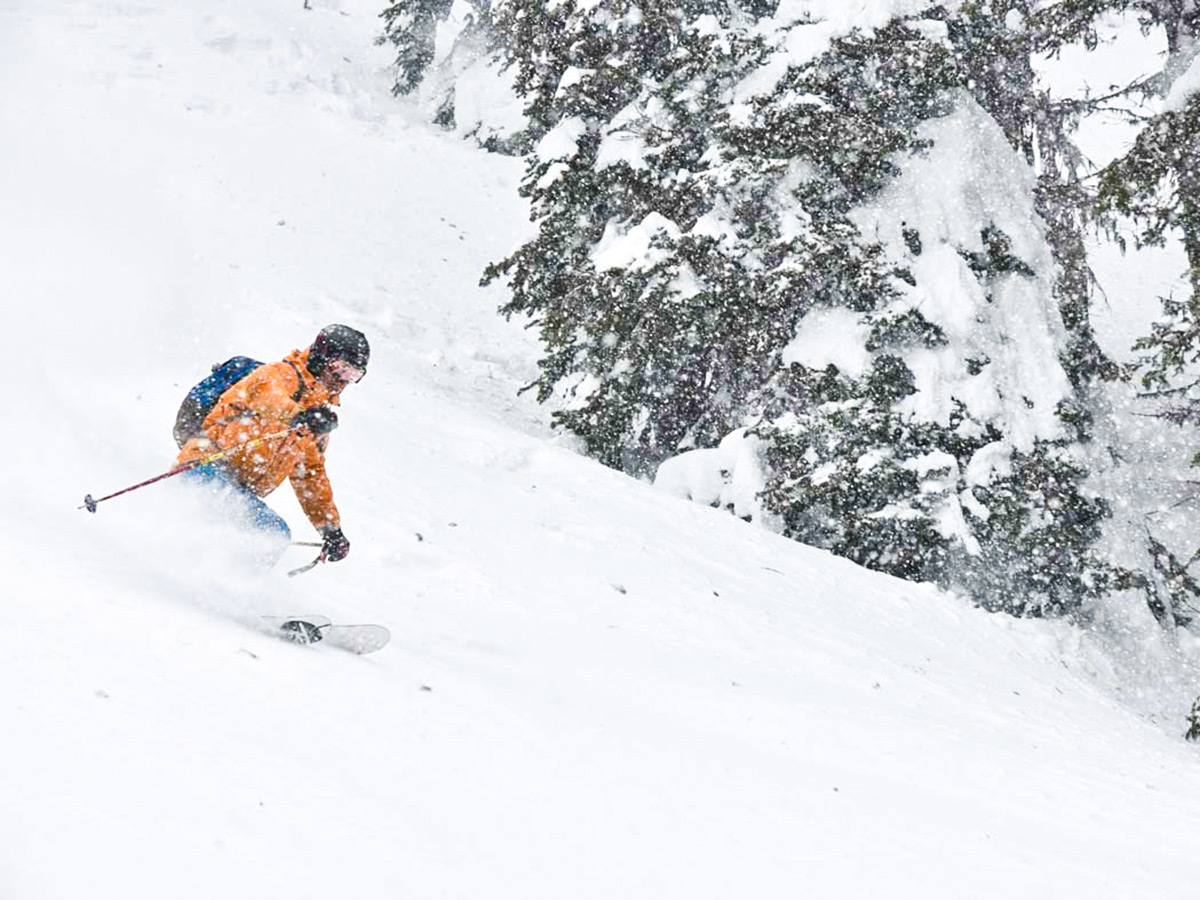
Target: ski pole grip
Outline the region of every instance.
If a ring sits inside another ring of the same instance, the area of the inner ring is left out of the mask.
[[[97,513],[97,503],[90,494],[85,495],[83,506],[90,512],[93,513]]]

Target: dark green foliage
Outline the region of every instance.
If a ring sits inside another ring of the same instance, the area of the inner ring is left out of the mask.
[[[946,529],[946,514],[958,507],[957,495],[967,488],[962,476],[974,454],[1002,436],[991,427],[975,432],[957,428],[968,415],[963,406],[949,428],[914,422],[894,407],[911,392],[909,373],[896,357],[880,356],[871,372],[858,383],[831,369],[819,372],[794,365],[779,386],[797,400],[794,414],[779,417],[754,432],[766,440],[770,475],[764,501],[783,523],[787,535],[900,577],[933,582],[962,591],[990,609],[1022,615],[1060,614],[1077,609],[1085,599],[1099,596],[1111,584],[1108,569],[1092,550],[1109,510],[1105,500],[1085,496],[1079,488],[1086,473],[1072,458],[1068,443],[1039,442],[1032,453],[1012,453],[1011,474],[971,488],[974,503],[963,506],[963,524],[971,536],[969,549]]]
[[[558,66],[598,67],[563,93],[545,68],[526,63],[521,82],[532,95],[531,114],[550,120],[578,116],[587,126],[570,160],[533,160],[523,188],[541,221],[538,237],[487,274],[509,276],[513,298],[503,311],[537,318],[548,352],[537,387],[543,400],[567,380],[587,378],[588,392],[555,418],[584,438],[590,453],[638,475],[687,446],[712,446],[747,414],[801,315],[815,303],[839,302],[861,310],[875,310],[890,296],[889,273],[878,265],[874,248],[862,247],[845,213],[882,186],[895,171],[893,153],[919,148],[914,123],[945,109],[942,91],[953,82],[944,51],[897,24],[870,38],[848,37],[816,61],[790,70],[769,99],[756,101],[748,116],[735,124],[719,101],[722,86],[762,62],[762,42],[697,34],[675,15],[655,14],[648,3],[635,32],[584,22]],[[641,222],[653,213],[677,226],[676,233],[660,232],[654,243],[662,262],[597,272],[589,254],[605,232]],[[638,101],[662,112],[627,126],[646,146],[645,165],[595,166],[605,123]],[[730,233],[723,239],[688,233],[702,216],[720,210]],[[550,55],[568,42],[544,43],[550,28],[531,28],[532,10],[521,7],[521,27],[543,38],[536,47]],[[809,171],[781,195],[792,159],[804,159]],[[561,29],[574,8],[569,3],[551,14]],[[720,4],[695,4],[695,12],[721,12]],[[656,84],[651,98],[643,94],[646,79]]]
[[[1013,255],[1011,251],[1011,241],[1009,237],[993,226],[988,226],[981,230],[981,237],[984,248],[982,253],[977,252],[959,251],[978,277],[983,278],[1010,273],[1016,273],[1032,277],[1034,273],[1030,266]]]
[[[1189,317],[1193,324],[1189,330],[1156,328],[1153,334],[1139,343],[1140,349],[1152,349],[1161,342],[1162,360],[1152,365],[1152,378],[1165,367],[1180,366],[1185,354],[1197,347],[1194,324],[1200,312],[1200,97],[1193,97],[1182,111],[1167,111],[1154,118],[1138,136],[1132,149],[1123,157],[1110,164],[1101,174],[1100,189],[1101,211],[1109,215],[1118,214],[1134,221],[1139,227],[1138,242],[1145,245],[1163,245],[1168,235],[1180,236],[1187,254],[1192,294],[1187,303]]]
[[[927,321],[919,310],[911,309],[900,313],[885,314],[877,318],[865,345],[867,350],[874,351],[896,346],[911,345],[930,347],[945,345],[947,341],[943,330],[938,326]]]
[[[1039,442],[1033,453],[1012,455],[1013,475],[973,489],[977,501],[989,511],[987,521],[976,518],[969,509],[965,512],[981,545],[981,554],[961,559],[956,575],[959,585],[989,609],[1025,615],[1063,614],[1077,610],[1083,601],[1101,596],[1110,586],[1110,570],[1091,549],[1099,538],[1102,522],[1111,514],[1106,500],[1086,496],[1079,488],[1086,474],[1065,447]]]
[[[406,94],[412,91],[421,83],[434,57],[437,21],[447,18],[454,0],[398,0],[384,9],[380,16],[384,21],[384,32],[377,40],[378,44],[391,43],[396,47],[398,76],[393,88],[394,94]]]
[[[1200,696],[1193,703],[1187,721],[1188,727],[1184,734],[1185,739],[1189,741],[1196,741],[1200,740]]]
[[[1010,144],[1038,169],[1037,211],[1047,225],[1047,238],[1060,269],[1054,292],[1062,319],[1069,332],[1069,344],[1062,360],[1075,388],[1082,390],[1099,378],[1113,380],[1120,372],[1099,348],[1090,324],[1089,311],[1092,298],[1092,282],[1084,236],[1096,217],[1094,192],[1083,179],[1085,163],[1071,137],[1081,117],[1143,88],[1139,83],[1098,96],[1057,97],[1038,79],[1033,64],[1034,54],[1055,55],[1069,44],[1081,43],[1092,50],[1098,43],[1096,23],[1104,15],[1128,8],[1128,0],[1063,0],[1050,4],[1025,0],[968,0],[947,20],[961,74],[976,99],[1002,125]]]
[[[438,62],[437,76],[424,99],[433,110],[432,123],[448,130],[458,130],[465,138],[472,138],[485,150],[506,155],[524,155],[544,131],[533,122],[515,130],[488,128],[483,122],[459,121],[459,89],[462,72],[477,71],[477,64],[490,71],[491,76],[504,79],[511,57],[504,36],[493,24],[491,0],[467,0],[468,9],[464,21],[454,24],[454,38],[444,58]],[[445,25],[453,6],[453,0],[398,0],[387,7],[381,15],[384,20],[384,31],[376,40],[377,44],[392,43],[397,51],[395,65],[397,73],[392,93],[399,95],[412,93],[424,84],[431,74],[439,32]],[[442,41],[449,41],[449,35],[442,33]]]
[[[1187,175],[1185,169],[1195,158],[1194,144],[1200,132],[1200,98],[1193,98],[1183,111],[1167,111],[1151,121],[1138,136],[1133,147],[1128,153],[1105,168],[1101,174],[1100,195],[1102,212],[1119,213],[1136,221],[1142,227],[1138,238],[1145,245],[1162,245],[1169,231],[1178,230],[1183,232],[1200,231],[1200,213],[1196,209],[1194,199],[1181,194],[1179,181]]]
[[[1170,321],[1155,324],[1152,334],[1137,341],[1136,349],[1150,351],[1141,361],[1143,385],[1168,388],[1169,374],[1183,374],[1186,365],[1197,358],[1200,335],[1196,323],[1200,316],[1200,102],[1194,94],[1183,109],[1164,112],[1148,120],[1130,151],[1101,171],[1097,208],[1115,236],[1118,219],[1132,220],[1138,229],[1137,242],[1144,246],[1162,246],[1169,236],[1181,238],[1188,260],[1192,296],[1182,305],[1170,299],[1163,301]],[[1165,91],[1190,60],[1186,45],[1200,36],[1200,7],[1177,0],[1089,0],[1072,0],[1064,6],[1138,11],[1145,29],[1152,25],[1163,27],[1167,38],[1168,58],[1162,74],[1130,89],[1149,93],[1154,90]]]
[[[1041,102],[1032,87],[1028,39],[1006,28],[1004,13],[1025,3],[965,4],[957,18],[944,15],[955,51],[906,21],[834,40],[826,52],[786,68],[768,91],[737,100],[737,86],[772,58],[765,32],[737,26],[747,13],[767,15],[771,2],[733,9],[721,0],[669,3],[608,0],[586,6],[536,1],[498,6],[495,21],[510,47],[530,120],[546,138],[530,159],[522,188],[538,226],[537,236],[485,273],[485,280],[506,277],[512,296],[501,312],[531,317],[546,349],[535,386],[540,399],[561,398],[555,421],[581,437],[589,453],[634,475],[650,475],[661,461],[691,447],[710,447],[749,420],[766,447],[767,485],[762,501],[790,536],[898,576],[961,588],[991,608],[1032,615],[1070,611],[1108,587],[1106,569],[1090,554],[1107,507],[1079,489],[1085,474],[1071,443],[1091,422],[1083,402],[1062,403],[1063,436],[1016,453],[994,423],[959,401],[949,423],[917,420],[906,403],[917,391],[909,355],[949,351],[948,333],[907,300],[928,241],[907,224],[898,247],[885,247],[861,235],[854,218],[926,148],[920,125],[950,113],[963,87],[972,88],[1019,148],[1033,151]],[[869,364],[859,376],[780,361],[808,314],[837,311],[862,329]],[[985,220],[955,245],[987,295],[1036,274],[1002,230]],[[994,476],[966,478],[976,454],[992,445],[1008,447]],[[957,361],[966,376],[989,378],[991,357],[977,350]],[[995,67],[996,50],[1026,53],[1021,66]]]
[[[1164,316],[1152,324],[1150,334],[1138,339],[1133,348],[1142,352],[1136,364],[1141,384],[1157,400],[1176,400],[1175,405],[1157,405],[1152,414],[1176,424],[1200,424],[1194,390],[1200,385],[1200,233],[1200,99],[1193,97],[1183,110],[1166,112],[1154,118],[1139,135],[1131,151],[1102,171],[1100,191],[1103,212],[1133,220],[1139,227],[1138,241],[1143,244],[1162,245],[1170,235],[1180,237],[1188,257],[1191,292],[1187,299],[1161,298]],[[1163,620],[1171,608],[1157,588],[1164,575],[1142,583],[1154,614]],[[1181,581],[1176,577],[1167,579],[1173,594]],[[1193,466],[1200,465],[1200,451],[1191,460]],[[1154,558],[1167,558],[1165,546]],[[1186,567],[1175,572],[1186,575]]]
[[[1178,238],[1187,257],[1190,292],[1186,298],[1160,298],[1164,314],[1134,346],[1142,353],[1134,367],[1152,405],[1148,414],[1178,425],[1200,425],[1200,404],[1195,393],[1200,384],[1200,216],[1200,98],[1193,92],[1185,103],[1148,119],[1129,152],[1102,170],[1099,189],[1100,211],[1114,236],[1119,225],[1131,220],[1137,229],[1135,240],[1141,246],[1159,246]],[[1187,569],[1198,553],[1183,564],[1155,535],[1147,535],[1154,567],[1128,575],[1129,586],[1144,590],[1151,610],[1163,626],[1186,625],[1193,619],[1200,588]],[[1200,7],[1177,0],[1138,0],[1130,5],[1144,17],[1144,25],[1162,25],[1167,39],[1168,55],[1162,72],[1146,86],[1163,94],[1193,60],[1191,47],[1200,36]],[[1189,739],[1197,738],[1197,707],[1193,707]],[[1200,465],[1199,451],[1191,459],[1192,466]]]
[[[1165,318],[1153,322],[1151,334],[1138,339],[1134,349],[1146,351],[1139,359],[1140,380],[1145,389],[1171,393],[1180,393],[1200,383],[1200,377],[1192,371],[1200,361],[1200,323],[1197,319],[1194,300],[1179,301],[1168,298],[1160,298]],[[1194,424],[1200,424],[1200,419],[1185,418],[1180,421],[1190,421]]]
[[[1030,44],[1036,52],[1057,53],[1066,45],[1081,44],[1089,50],[1094,49],[1099,42],[1096,24],[1102,17],[1110,14],[1132,12],[1136,14],[1144,32],[1155,26],[1162,26],[1168,39],[1169,50],[1173,55],[1177,50],[1181,31],[1194,30],[1200,17],[1200,10],[1193,8],[1187,0],[1059,0],[1046,4],[1035,4],[1026,21]]]
[[[794,365],[780,380],[780,388],[801,401],[792,415],[780,416],[754,433],[766,440],[769,479],[763,502],[782,520],[785,535],[827,549],[867,566],[912,580],[945,582],[947,571],[946,541],[935,531],[936,513],[957,480],[949,475],[955,458],[938,453],[939,429],[907,422],[892,409],[894,402],[911,392],[910,377],[899,358],[883,356],[860,384],[831,368],[819,372]],[[923,492],[922,483],[938,486]]]
[[[1023,153],[1031,165],[1034,160],[1034,140],[1033,106],[1036,101],[1033,89],[1035,79],[1028,43],[1031,37],[1025,27],[1013,28],[1009,14],[1016,14],[1023,24],[1034,4],[1029,0],[968,0],[948,22],[958,62],[966,84],[984,108],[988,110],[1004,130],[1010,144]]]
[[[1109,13],[1123,11],[1129,4],[1129,0],[1059,0],[1059,2],[1041,6],[1029,12],[1026,22],[1032,47],[1037,52],[1058,53],[1065,45],[1082,44],[1089,50],[1095,49],[1099,42],[1096,26],[1097,19]]]
[[[943,47],[926,41],[898,22],[867,37],[851,36],[836,42],[833,50],[805,66],[791,68],[770,96],[755,100],[753,117],[747,125],[734,125],[725,133],[726,153],[744,159],[801,159],[815,167],[817,176],[805,183],[803,196],[797,196],[806,209],[833,215],[842,214],[871,196],[899,171],[894,154],[923,148],[914,133],[916,123],[950,111],[944,92],[958,83]]]
[[[1200,599],[1200,584],[1187,569],[1196,556],[1186,561],[1180,560],[1166,545],[1147,530],[1147,550],[1152,562],[1152,573],[1143,587],[1150,597],[1150,609],[1158,621],[1165,626],[1188,626],[1198,613],[1196,604]]]

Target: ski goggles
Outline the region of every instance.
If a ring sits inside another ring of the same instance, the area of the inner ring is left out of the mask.
[[[328,362],[326,366],[327,371],[344,384],[357,383],[365,376],[365,368],[356,366],[343,359],[333,359]]]

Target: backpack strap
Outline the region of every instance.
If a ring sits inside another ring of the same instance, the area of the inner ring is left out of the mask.
[[[305,390],[305,383],[301,372],[297,365],[290,360],[284,360],[292,367],[296,374],[298,381],[298,387],[292,397],[294,402],[299,402]]]

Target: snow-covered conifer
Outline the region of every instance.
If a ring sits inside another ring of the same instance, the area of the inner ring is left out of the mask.
[[[864,242],[873,242],[890,288],[871,309],[855,309],[840,303],[807,314],[783,358],[791,367],[779,380],[788,400],[757,431],[767,442],[771,472],[767,500],[789,534],[898,575],[957,586],[990,606],[1017,612],[1063,611],[1103,586],[1106,577],[1090,551],[1106,506],[1083,492],[1084,467],[1071,417],[1077,410],[1071,382],[1059,358],[1068,340],[1053,300],[1054,263],[1034,211],[1035,178],[1020,154],[1009,147],[1003,130],[965,93],[957,93],[952,113],[928,119],[916,132],[929,149],[900,160],[901,173],[852,215]]]
[[[1035,179],[1027,158],[1007,144],[1028,121],[1018,98],[1006,130],[967,94],[973,56],[957,58],[945,12],[865,23],[814,19],[795,4],[761,5],[757,15],[733,3],[568,2],[501,5],[497,16],[514,48],[530,116],[546,129],[523,183],[540,229],[536,237],[488,273],[508,276],[513,298],[503,311],[528,314],[538,322],[547,352],[537,385],[541,397],[561,396],[557,421],[582,437],[592,454],[633,474],[649,474],[666,458],[694,447],[712,447],[743,425],[764,443],[765,507],[793,537],[896,574],[960,586],[993,606],[1018,611],[1063,610],[1102,587],[1104,576],[1089,554],[1105,504],[1080,492],[1084,472],[1075,423],[1084,418],[1061,360],[1069,342],[1054,300],[1055,264],[1035,210]]]
[[[505,4],[496,17],[516,49],[519,88],[529,97],[529,117],[547,131],[531,159],[524,187],[540,225],[538,236],[490,272],[509,276],[513,297],[504,312],[529,314],[539,320],[547,352],[538,386],[543,399],[556,391],[570,399],[557,419],[583,437],[590,451],[605,461],[640,475],[686,444],[712,443],[729,430],[750,391],[764,380],[770,341],[786,334],[786,310],[762,303],[767,268],[742,258],[749,244],[770,236],[758,230],[756,208],[766,199],[710,176],[729,171],[714,140],[726,115],[724,96],[739,74],[754,69],[764,52],[762,40],[732,26],[746,15],[721,1],[682,4],[610,2],[582,5],[568,2],[554,5]],[[729,217],[743,224],[743,235],[732,234]]]
[[[391,43],[396,47],[398,76],[393,88],[394,93],[405,94],[414,90],[421,82],[434,58],[437,21],[447,17],[454,0],[397,0],[384,9],[380,16],[384,21],[384,32],[378,39],[378,43]]]
[[[546,129],[524,181],[540,233],[489,273],[508,276],[513,297],[503,311],[534,317],[546,346],[538,394],[563,397],[558,419],[606,463],[643,475],[677,452],[712,445],[745,424],[764,442],[768,472],[763,502],[791,536],[899,575],[959,585],[995,606],[1017,611],[1063,610],[1099,585],[1088,550],[1105,506],[1079,492],[1083,469],[1070,420],[1081,413],[1059,358],[1068,342],[1054,304],[1054,265],[1034,211],[1033,170],[968,93],[944,17],[879,20],[863,31],[762,8],[757,15],[717,0],[678,4],[569,2],[502,5],[497,16],[514,48],[530,116]]]

